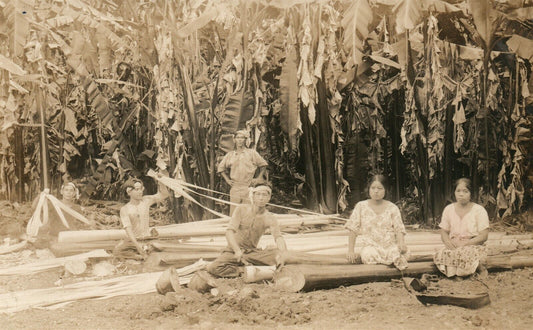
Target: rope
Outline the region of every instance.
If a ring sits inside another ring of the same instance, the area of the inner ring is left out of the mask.
[[[192,189],[191,188],[219,194],[229,196],[229,195],[218,191],[202,187],[179,180],[168,177],[163,176],[165,179],[172,180],[173,184],[181,186],[180,188],[176,189],[167,185],[156,177],[156,179],[175,191],[182,194],[186,191],[192,193],[201,197],[205,198],[221,203],[228,205],[238,206],[239,204],[204,194],[201,193]],[[312,211],[303,210],[271,203],[268,203],[267,205],[287,210],[295,211],[299,213],[303,213],[316,216],[324,216],[324,214],[317,213]],[[187,193],[186,197],[203,208],[216,215],[221,214],[199,203]],[[331,219],[338,220],[345,222],[348,221],[332,214]],[[226,215],[221,215],[222,217],[226,217]]]

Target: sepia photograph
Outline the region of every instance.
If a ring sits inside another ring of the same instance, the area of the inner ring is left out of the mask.
[[[533,325],[533,0],[0,0],[0,327],[7,330],[254,329],[530,329]]]

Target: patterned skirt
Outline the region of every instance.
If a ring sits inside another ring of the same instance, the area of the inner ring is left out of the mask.
[[[362,263],[365,264],[380,264],[389,265],[393,264],[397,269],[402,270],[406,269],[409,266],[407,261],[411,253],[408,251],[404,254],[400,253],[400,251],[397,245],[393,245],[388,247],[373,246],[364,246],[361,250],[360,254]]]
[[[466,276],[474,273],[479,265],[485,261],[487,254],[487,250],[486,246],[478,245],[473,246],[463,246],[452,250],[444,248],[437,252],[434,256],[434,263],[440,271],[448,277],[457,276]]]

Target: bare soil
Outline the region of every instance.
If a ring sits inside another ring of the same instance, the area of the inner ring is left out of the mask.
[[[0,314],[1,329],[268,329],[272,328],[301,329],[430,329],[530,329],[533,324],[533,268],[508,271],[490,273],[486,279],[480,280],[475,278],[455,279],[440,278],[434,285],[447,292],[461,294],[488,291],[491,302],[488,306],[475,310],[446,305],[423,305],[397,281],[370,283],[334,289],[300,293],[289,293],[276,290],[271,283],[246,284],[240,279],[218,279],[217,284],[221,292],[217,297],[209,293],[202,294],[186,288],[170,293],[165,296],[156,293],[115,297],[110,299],[77,301],[56,309],[33,309],[10,314]],[[0,293],[38,288],[45,288],[84,280],[86,275],[68,276],[62,268],[24,276],[0,276]],[[29,261],[47,254],[41,250],[26,250],[15,254],[0,256],[0,266]],[[122,273],[115,276],[139,272],[142,267],[134,262],[120,262]],[[8,235],[3,231],[2,238]]]

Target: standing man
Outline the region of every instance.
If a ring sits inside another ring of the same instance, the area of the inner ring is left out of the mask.
[[[270,200],[272,190],[270,184],[264,181],[259,181],[252,183],[250,190],[250,194],[251,204],[242,204],[235,209],[226,232],[226,237],[228,244],[219,257],[208,266],[207,271],[213,275],[220,277],[237,277],[241,275],[246,264],[259,265],[276,265],[276,257],[281,253],[287,250],[286,244],[281,234],[278,222],[272,213],[266,210],[265,206]],[[257,248],[258,242],[267,229],[270,229],[270,234],[274,237],[277,247],[263,250]]]
[[[266,167],[268,164],[265,160],[258,152],[253,149],[247,148],[245,143],[249,133],[245,130],[238,130],[234,135],[235,150],[228,152],[223,158],[218,167],[217,171],[231,187],[230,192],[230,202],[241,204],[248,201],[248,188],[255,174],[257,168],[261,169],[257,178],[264,178]],[[230,205],[230,217],[233,213],[235,206]]]
[[[126,232],[128,239],[120,241],[114,248],[114,253],[120,252],[129,248],[134,247],[143,258],[147,256],[138,240],[150,236],[149,227],[149,212],[150,206],[165,199],[169,195],[166,187],[160,185],[159,192],[154,195],[149,195],[143,196],[144,188],[143,182],[138,179],[127,180],[124,186],[126,193],[129,197],[129,202],[120,209],[120,217],[121,223]]]

